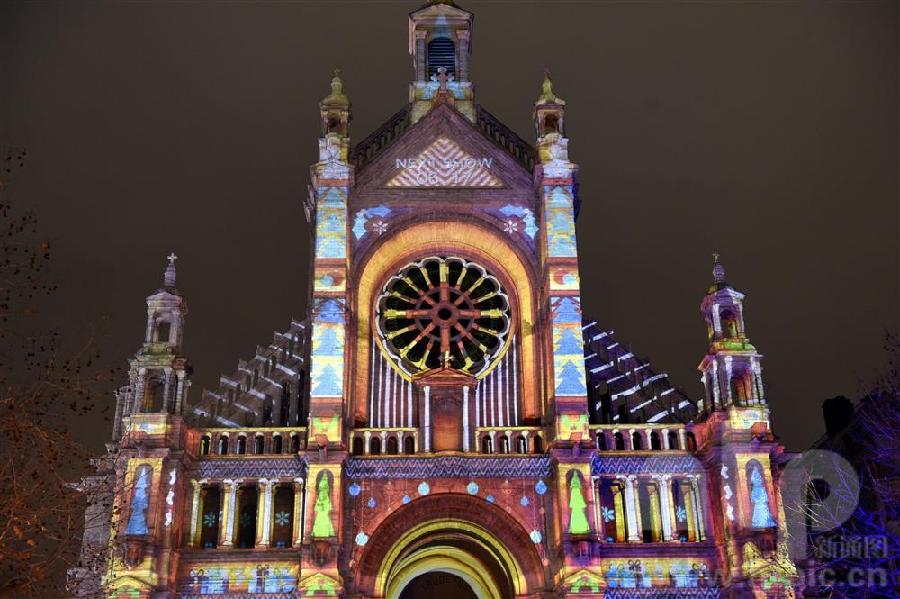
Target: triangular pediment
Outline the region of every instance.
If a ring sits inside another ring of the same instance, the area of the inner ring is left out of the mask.
[[[448,387],[474,387],[478,381],[474,377],[464,372],[450,368],[436,368],[424,372],[418,375],[414,378],[414,382],[421,387],[425,385],[439,387],[443,386]]]
[[[496,190],[533,189],[531,173],[502,147],[491,139],[452,106],[443,104],[437,106],[391,141],[389,145],[357,172],[355,192],[371,191],[404,191],[471,189]]]

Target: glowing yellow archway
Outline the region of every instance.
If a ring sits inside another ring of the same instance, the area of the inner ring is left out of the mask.
[[[512,584],[514,594],[518,595],[524,593],[527,586],[523,572],[518,562],[501,541],[485,528],[469,522],[451,519],[439,519],[422,523],[412,528],[393,544],[382,561],[376,577],[375,585],[376,595],[390,599],[398,599],[403,589],[416,577],[429,572],[443,572],[459,576],[468,584],[479,599],[503,599],[504,593],[488,572],[488,568],[475,555],[448,542],[442,544],[441,536],[449,541],[452,536],[462,534],[471,542],[478,544],[490,554],[496,557]],[[419,542],[427,539],[428,543],[420,548],[409,550]]]
[[[404,588],[418,576],[431,572],[443,572],[457,576],[464,580],[479,599],[501,599],[502,595],[494,582],[481,570],[471,564],[471,556],[463,551],[452,547],[432,547],[427,550],[410,555],[398,567],[395,573],[390,579],[385,596],[389,599],[399,599]]]
[[[416,257],[445,253],[456,254],[494,268],[494,275],[503,275],[511,285],[510,293],[514,289],[519,313],[516,329],[521,336],[522,373],[537,373],[535,365],[536,346],[532,328],[536,319],[535,290],[528,269],[515,248],[497,232],[476,224],[462,221],[430,221],[411,225],[399,230],[377,247],[364,261],[364,265],[354,270],[356,280],[356,340],[355,375],[352,382],[356,399],[366,397],[368,392],[369,362],[365,358],[371,350],[369,328],[373,304],[381,282],[387,273],[393,274],[393,269]],[[534,376],[524,375],[521,382],[523,414],[537,414],[537,384]],[[359,408],[364,411],[368,402],[362,401]]]

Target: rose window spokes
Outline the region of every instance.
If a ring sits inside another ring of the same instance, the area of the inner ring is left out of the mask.
[[[385,350],[400,369],[410,375],[441,366],[457,369],[476,376],[485,371],[506,347],[510,324],[509,301],[498,280],[479,265],[454,257],[446,258],[432,257],[408,265],[386,283],[377,305],[377,330]]]

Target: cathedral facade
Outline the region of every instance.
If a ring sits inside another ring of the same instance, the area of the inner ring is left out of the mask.
[[[567,150],[566,105],[546,75],[534,106],[534,140],[524,141],[475,101],[469,70],[472,14],[449,2],[431,2],[409,15],[409,50],[415,69],[408,104],[362,141],[350,143],[351,105],[337,73],[320,107],[322,130],[305,206],[314,234],[309,318],[289,326],[212,390],[190,398],[191,366],[182,352],[187,304],[176,288],[175,255],[170,256],[162,287],[147,299],[146,339],[130,362],[129,382],[116,393],[116,417],[107,455],[97,459],[98,474],[82,483],[89,500],[81,566],[69,572],[74,595],[143,599],[346,597],[360,598],[457,597],[793,597],[794,571],[785,556],[784,513],[779,486],[783,450],[771,432],[760,357],[746,335],[742,294],[728,284],[718,258],[701,308],[709,343],[699,367],[706,395],[693,400],[581,311],[576,225],[579,208],[577,172]]]

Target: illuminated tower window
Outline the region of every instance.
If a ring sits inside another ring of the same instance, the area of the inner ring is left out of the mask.
[[[456,52],[455,45],[451,39],[444,37],[436,37],[428,43],[427,52],[428,76],[437,75],[438,69],[442,67],[446,69],[446,74],[455,76],[456,72]]]

